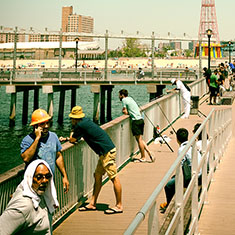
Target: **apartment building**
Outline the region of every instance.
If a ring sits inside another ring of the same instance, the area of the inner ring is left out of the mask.
[[[94,19],[90,16],[86,16],[75,14],[73,14],[73,8],[72,6],[70,7],[63,7],[62,10],[62,32],[69,32],[88,33],[93,33],[94,29]],[[93,38],[89,37],[79,37],[79,40],[82,41],[93,41]],[[74,36],[69,36],[67,37],[63,37],[63,40],[70,41],[74,41],[76,37]]]
[[[0,43],[13,43],[15,39],[14,29],[13,28],[5,27],[1,26],[1,30],[5,31],[2,34],[0,30]],[[17,42],[24,42],[25,40],[25,31],[24,29],[20,29],[16,32],[18,33],[17,38]]]

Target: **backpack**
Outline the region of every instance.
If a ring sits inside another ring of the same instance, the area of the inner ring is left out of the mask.
[[[183,162],[182,167],[184,182],[184,187],[187,187],[191,179],[191,169],[190,162],[186,156]]]

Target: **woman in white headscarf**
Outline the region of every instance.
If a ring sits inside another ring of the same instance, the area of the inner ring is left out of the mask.
[[[57,200],[56,191],[53,180],[53,175],[49,166],[46,161],[42,160],[36,160],[30,163],[25,172],[23,181],[19,184],[12,198],[8,204],[6,209],[3,213],[0,218],[0,235],[15,234],[52,234],[52,214],[55,209],[59,205]]]

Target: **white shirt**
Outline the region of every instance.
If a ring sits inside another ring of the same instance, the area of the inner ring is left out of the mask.
[[[178,80],[176,82],[177,89],[179,89],[181,93],[182,96],[184,96],[187,95],[185,96],[190,95],[190,93],[184,85],[182,81]]]

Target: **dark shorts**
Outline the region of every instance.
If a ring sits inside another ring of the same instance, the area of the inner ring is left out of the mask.
[[[138,120],[133,120],[132,123],[132,132],[133,136],[143,135],[144,131],[144,120],[142,119]]]
[[[218,88],[215,88],[210,86],[209,88],[211,95],[212,97],[213,95],[213,97],[217,95],[218,91]]]

